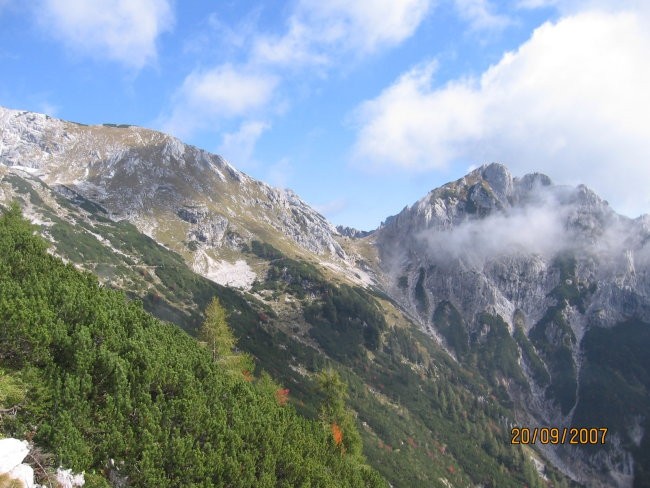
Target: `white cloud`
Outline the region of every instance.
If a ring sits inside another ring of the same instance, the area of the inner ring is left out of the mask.
[[[245,117],[264,109],[272,99],[277,82],[276,77],[269,74],[252,71],[250,69],[224,64],[207,71],[194,71],[188,75],[174,97],[171,115],[165,118],[163,124],[164,128],[180,136],[188,135],[197,129],[216,124],[222,120],[237,117]]]
[[[60,107],[47,101],[44,101],[39,104],[38,109],[41,112],[52,117],[57,117],[58,113],[59,113]]]
[[[239,168],[246,168],[254,165],[253,156],[255,146],[260,136],[270,127],[268,123],[257,121],[249,121],[241,124],[238,131],[224,134],[221,145],[218,150],[219,153],[234,165]]]
[[[287,33],[281,36],[259,36],[254,45],[253,57],[260,62],[279,64],[322,64],[328,62],[333,49],[337,51],[363,53],[373,52],[380,47],[399,44],[412,35],[430,10],[432,5],[432,0],[359,0],[352,2],[345,0],[302,0],[289,20],[289,27]]]
[[[511,23],[510,19],[506,16],[497,14],[493,12],[494,8],[492,4],[487,0],[454,0],[456,8],[463,19],[469,22],[471,28],[475,30],[483,30],[502,29]]]
[[[426,230],[417,236],[426,243],[432,255],[444,260],[462,258],[466,263],[479,268],[488,260],[505,255],[516,255],[520,253],[551,256],[572,246],[576,239],[566,228],[564,224],[568,208],[563,208],[549,198],[540,205],[529,206],[513,210],[510,214],[494,213],[483,219],[469,220],[449,230]]]
[[[361,0],[354,2],[335,0],[325,2],[313,0],[298,0],[289,17],[286,32],[278,36],[255,34],[251,27],[258,14],[254,14],[234,31],[225,26],[216,15],[208,17],[208,23],[215,32],[223,33],[226,49],[249,49],[246,62],[238,66],[227,64],[205,71],[196,71],[190,74],[176,92],[167,116],[162,117],[161,126],[179,136],[187,136],[196,130],[217,124],[221,119],[244,118],[268,118],[269,105],[273,100],[276,113],[283,112],[289,104],[289,98],[280,99],[275,95],[281,82],[288,80],[278,72],[287,68],[300,69],[332,65],[341,54],[363,54],[382,46],[398,44],[413,34],[431,7],[432,0]],[[245,159],[251,155],[255,137],[252,126],[241,126],[243,131],[224,135],[222,150],[234,150],[235,145],[240,146],[236,156]],[[201,50],[209,40],[210,36],[200,35],[191,39],[185,46],[187,52]]]
[[[313,205],[313,208],[322,215],[329,219],[330,219],[349,207],[349,201],[345,198],[337,198],[324,203],[318,204]]]
[[[650,177],[650,125],[646,122],[650,107],[650,65],[646,62],[650,44],[647,18],[637,11],[613,12],[589,11],[562,18],[556,23],[547,23],[536,29],[531,38],[516,51],[505,54],[499,63],[491,67],[479,78],[454,80],[441,87],[433,87],[434,63],[416,68],[405,74],[376,98],[363,104],[356,113],[360,127],[354,151],[355,158],[363,164],[421,170],[446,167],[454,163],[468,164],[489,161],[504,161],[517,173],[544,171],[556,180],[571,183],[583,182],[610,200],[618,210],[632,214],[650,210],[646,187]]]
[[[157,58],[156,41],[160,34],[170,29],[175,21],[169,0],[95,0],[91,2],[75,0],[41,0],[36,6],[37,16],[42,27],[55,37],[61,40],[75,51],[97,57],[105,57],[138,69]]]
[[[333,0],[325,2],[318,0],[303,0],[302,7],[314,21],[316,27],[322,33],[319,39],[326,42],[339,41],[352,41],[356,47],[360,47],[363,51],[371,51],[382,45],[398,44],[412,35],[431,7],[431,0],[360,0],[353,2],[345,0]]]
[[[312,37],[313,33],[306,25],[294,17],[289,20],[289,28],[285,35],[279,37],[263,36],[256,38],[254,42],[252,55],[255,63],[274,65],[320,65],[329,63],[328,58],[322,51],[318,50],[314,44]]]
[[[288,184],[292,177],[294,172],[292,164],[287,158],[284,158],[269,167],[264,181],[277,188],[287,188]]]
[[[516,8],[525,9],[554,8],[565,15],[570,15],[591,10],[600,10],[613,12],[627,10],[645,11],[646,13],[650,13],[650,4],[645,0],[519,0],[516,4]]]
[[[377,98],[362,105],[358,111],[357,117],[362,124],[355,147],[355,155],[357,159],[371,161],[374,166],[397,166],[407,169],[443,168],[456,158],[459,151],[469,137],[479,138],[483,130],[481,101],[478,93],[464,82],[449,84],[445,90],[434,91],[430,88],[431,80],[438,63],[434,61],[415,68],[404,75]]]

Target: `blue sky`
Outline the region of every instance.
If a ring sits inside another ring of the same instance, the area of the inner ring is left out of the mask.
[[[288,1],[58,0],[0,0],[0,105],[41,112],[82,123],[128,123],[163,130],[199,147],[221,154],[237,168],[272,185],[291,188],[335,223],[369,230],[440,185],[485,162],[500,161],[509,166],[516,177],[532,171],[546,172],[556,183],[586,184],[606,198],[618,211],[634,217],[650,211],[650,61],[650,9],[643,0],[303,0]]]

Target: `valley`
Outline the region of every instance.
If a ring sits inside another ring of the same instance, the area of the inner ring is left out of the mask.
[[[348,406],[354,411],[368,463],[394,486],[598,486],[641,487],[649,477],[650,367],[646,355],[650,317],[650,218],[629,219],[619,215],[588,188],[556,186],[542,173],[514,178],[503,164],[484,165],[459,180],[436,189],[371,232],[338,229],[289,190],[279,190],[242,174],[225,160],[160,133],[132,126],[85,126],[37,114],[0,108],[0,202],[6,209],[14,200],[51,246],[47,251],[97,276],[104,287],[124,292],[154,315],[196,336],[209,301],[217,295],[227,310],[240,349],[253,357],[258,373],[263,370],[288,389],[290,402],[301,415],[317,420],[321,398],[315,387],[317,372],[334,367],[349,386]],[[511,445],[511,427],[573,427],[608,427],[605,446]]]

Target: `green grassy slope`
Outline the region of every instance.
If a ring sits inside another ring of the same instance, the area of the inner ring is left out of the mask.
[[[518,446],[511,446],[506,424],[514,417],[492,382],[457,364],[429,337],[418,330],[386,297],[357,287],[334,282],[312,264],[292,259],[268,244],[252,243],[251,258],[268,261],[268,274],[248,293],[220,286],[190,271],[180,256],[153,241],[127,222],[111,222],[100,209],[81,198],[71,200],[56,196],[57,212],[66,211],[67,219],[48,214],[47,218],[55,224],[40,230],[55,242],[56,253],[99,275],[104,283],[124,290],[157,317],[175,323],[191,334],[195,334],[208,300],[217,295],[229,311],[231,324],[239,340],[239,347],[253,356],[257,364],[290,390],[290,402],[305,416],[317,418],[321,398],[315,390],[314,373],[330,365],[339,370],[350,386],[349,406],[357,412],[357,426],[362,435],[367,461],[396,487],[431,486],[476,486],[543,486],[531,463]],[[510,366],[510,356],[505,360],[488,369],[498,373]],[[23,199],[29,204],[31,182],[27,182]],[[502,359],[495,344],[491,344],[494,359]]]
[[[175,326],[156,320],[135,302],[127,301],[122,293],[101,287],[95,277],[63,263],[45,252],[46,246],[14,206],[0,218],[0,365],[3,369],[1,385],[25,388],[17,416],[2,416],[3,433],[28,438],[54,455],[54,462],[88,474],[88,486],[109,486],[102,475],[110,459],[115,459],[132,486],[227,486],[231,487],[274,486],[386,486],[377,473],[360,459],[341,452],[324,426],[297,415],[292,407],[283,405],[263,382],[251,382],[220,367],[195,340]]]

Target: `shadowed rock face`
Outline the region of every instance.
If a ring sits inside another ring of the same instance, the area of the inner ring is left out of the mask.
[[[650,235],[647,216],[634,220],[618,215],[600,198],[585,186],[569,187],[555,186],[545,174],[531,174],[514,179],[504,165],[492,164],[480,167],[459,180],[436,189],[383,224],[375,233],[381,266],[388,277],[390,293],[419,318],[423,328],[438,337],[461,362],[472,363],[472,352],[484,351],[494,326],[485,321],[485,313],[503,318],[520,351],[509,368],[495,359],[493,379],[507,385],[510,396],[518,402],[522,420],[542,425],[571,425],[585,417],[591,406],[585,398],[596,387],[592,376],[598,360],[585,346],[601,327],[611,329],[631,320],[650,323]],[[638,422],[631,411],[622,406],[612,415],[627,419],[612,439],[619,439],[594,456],[579,449],[569,452],[547,447],[548,455],[577,479],[597,479],[601,486],[630,486],[633,474],[630,452],[634,442],[628,434]],[[459,314],[455,330],[445,318],[451,308]],[[524,335],[515,335],[517,324]],[[530,344],[532,353],[526,353],[526,343]],[[562,465],[560,458],[570,460]],[[642,396],[647,403],[647,390]]]

